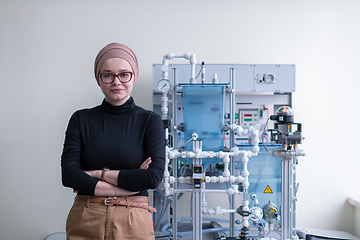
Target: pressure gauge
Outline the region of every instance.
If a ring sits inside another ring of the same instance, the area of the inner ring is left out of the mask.
[[[277,218],[278,216],[278,210],[277,206],[269,201],[270,202],[266,204],[262,207],[263,217],[266,221],[272,220]]]
[[[169,91],[171,88],[171,84],[169,80],[167,79],[161,79],[158,83],[158,90],[165,93]]]

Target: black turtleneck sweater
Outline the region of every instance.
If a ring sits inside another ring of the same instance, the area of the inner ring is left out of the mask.
[[[92,177],[85,173],[86,170],[96,170],[107,168],[114,170],[120,170],[118,178],[118,187],[131,191],[140,191],[137,195],[148,196],[147,190],[156,188],[160,182],[163,176],[165,161],[165,142],[163,125],[160,116],[153,112],[144,109],[134,104],[133,98],[130,98],[123,106],[115,106],[111,105],[104,100],[101,105],[90,109],[77,110],[72,116],[67,128],[61,162],[62,172],[62,181],[64,186],[72,188],[79,191],[79,194],[86,195],[94,195],[95,187],[99,180]],[[138,169],[144,160],[149,157],[153,160],[148,169]]]

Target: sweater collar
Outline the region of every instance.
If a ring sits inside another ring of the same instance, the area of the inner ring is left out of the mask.
[[[126,113],[134,109],[135,105],[134,101],[132,97],[131,97],[122,105],[118,106],[114,106],[110,104],[104,99],[101,105],[105,112],[112,114],[114,114],[118,115]]]

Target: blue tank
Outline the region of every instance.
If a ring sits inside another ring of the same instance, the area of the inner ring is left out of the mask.
[[[202,147],[203,151],[222,151],[224,146],[224,116],[225,92],[226,84],[181,84],[183,89],[184,123],[184,132],[185,136],[184,140],[185,142],[191,138],[193,133],[198,134],[198,140],[202,140]],[[203,159],[203,163],[216,163],[222,161],[216,157],[212,159]],[[192,144],[188,143],[185,147],[185,150],[190,151],[192,150]],[[192,162],[191,158],[186,160]]]

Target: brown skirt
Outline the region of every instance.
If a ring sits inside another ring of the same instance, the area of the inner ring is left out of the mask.
[[[74,203],[68,215],[66,226],[67,240],[109,240],[116,239],[147,240],[151,240],[155,239],[151,212],[145,209],[141,208],[122,206],[110,206],[100,203],[92,203],[88,202],[74,202]]]

